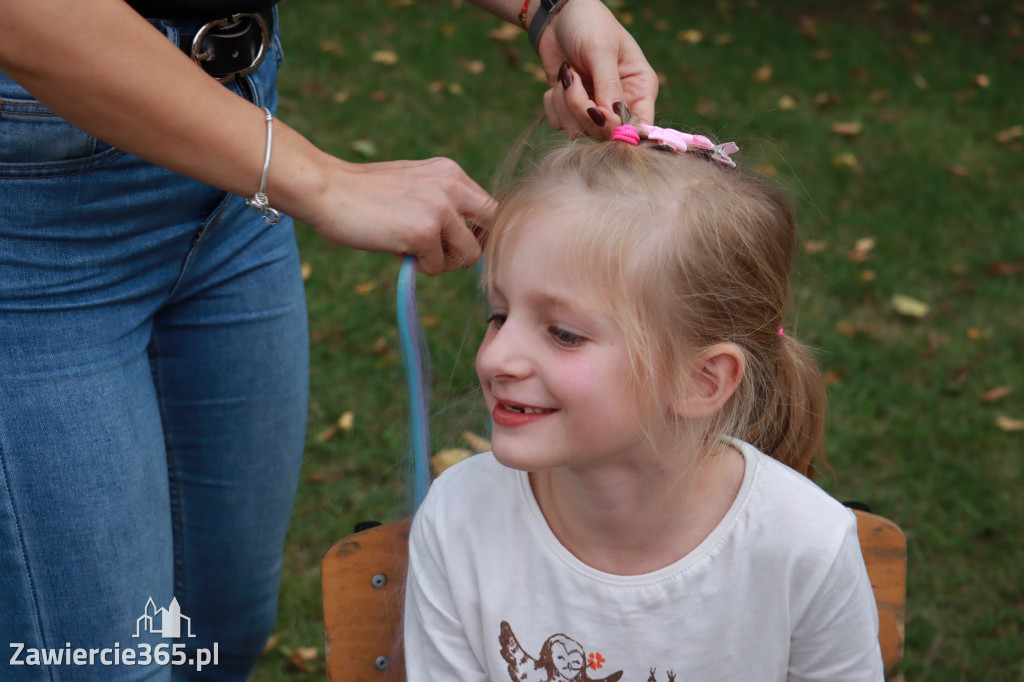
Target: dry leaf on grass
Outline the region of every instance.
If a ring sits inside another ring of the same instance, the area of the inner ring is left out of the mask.
[[[928,304],[914,298],[900,294],[894,294],[892,298],[892,304],[897,313],[903,316],[915,318],[919,319],[927,316],[930,310]]]
[[[493,39],[503,42],[510,42],[516,39],[523,33],[522,29],[515,25],[508,23],[503,23],[500,27],[489,31],[488,36]]]
[[[351,411],[345,411],[339,418],[337,421],[338,428],[343,431],[351,431],[354,425],[354,413]]]
[[[979,397],[983,402],[990,403],[998,401],[1008,396],[1012,393],[1012,387],[1008,386],[998,386],[981,393]]]
[[[439,475],[448,468],[472,456],[474,454],[465,448],[448,448],[440,451],[430,458],[430,464],[432,472],[435,476]]]
[[[1024,431],[1024,420],[1016,419],[1002,415],[998,415],[996,419],[996,425],[1000,430],[1008,432],[1015,432]]]
[[[377,288],[377,283],[373,282],[367,282],[359,284],[355,288],[355,293],[360,296],[363,296],[369,294]]]
[[[1024,126],[1020,125],[1017,125],[1002,131],[998,132],[995,136],[996,141],[1001,144],[1005,144],[1024,135]]]
[[[472,432],[467,430],[462,432],[462,438],[470,447],[474,452],[479,453],[488,451],[492,448],[489,440]]]
[[[377,63],[390,66],[396,64],[399,60],[398,54],[391,50],[379,50],[372,53],[371,60]]]
[[[875,238],[871,237],[866,237],[857,240],[852,251],[847,256],[851,262],[860,263],[868,260],[877,243]]]
[[[862,132],[862,124],[858,122],[834,122],[831,126],[832,133],[848,137],[854,137],[858,135]]]

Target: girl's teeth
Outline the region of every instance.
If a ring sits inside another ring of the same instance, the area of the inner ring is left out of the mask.
[[[548,411],[543,409],[537,408],[524,408],[509,406],[505,406],[505,409],[512,412],[528,414],[540,414]]]

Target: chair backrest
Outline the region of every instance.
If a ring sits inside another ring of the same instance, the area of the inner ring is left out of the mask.
[[[328,679],[334,682],[404,682],[404,660],[400,634],[404,605],[404,586],[408,561],[408,541],[410,521],[406,519],[359,532],[338,541],[328,550],[322,562],[322,580],[325,639]]]
[[[405,669],[400,634],[402,620],[404,585],[408,562],[407,549],[410,523],[407,519],[366,530],[347,537],[332,545],[322,561],[322,585],[328,679],[334,682],[403,682]],[[858,536],[879,611],[879,636],[885,668],[889,671],[903,659],[906,567],[906,544],[904,535],[895,523],[883,517],[855,509],[858,519]]]

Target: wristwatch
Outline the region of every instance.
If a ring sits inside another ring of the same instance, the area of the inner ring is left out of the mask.
[[[530,42],[535,51],[538,49],[539,41],[542,34],[553,16],[559,12],[569,0],[540,0],[539,6],[530,24],[528,33]]]

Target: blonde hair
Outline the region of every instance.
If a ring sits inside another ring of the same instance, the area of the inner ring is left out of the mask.
[[[490,283],[520,225],[553,206],[568,206],[566,230],[572,241],[567,266],[603,310],[626,332],[639,398],[653,404],[676,377],[673,370],[704,349],[723,342],[736,344],[745,354],[746,370],[739,387],[708,425],[707,439],[730,435],[746,441],[798,471],[810,476],[813,461],[823,450],[825,393],[822,377],[808,349],[790,334],[779,335],[790,294],[789,275],[796,248],[795,220],[791,208],[779,192],[756,177],[695,154],[661,150],[645,142],[636,147],[620,142],[577,141],[548,153],[499,197],[499,205],[484,238],[485,248],[484,287]]]

